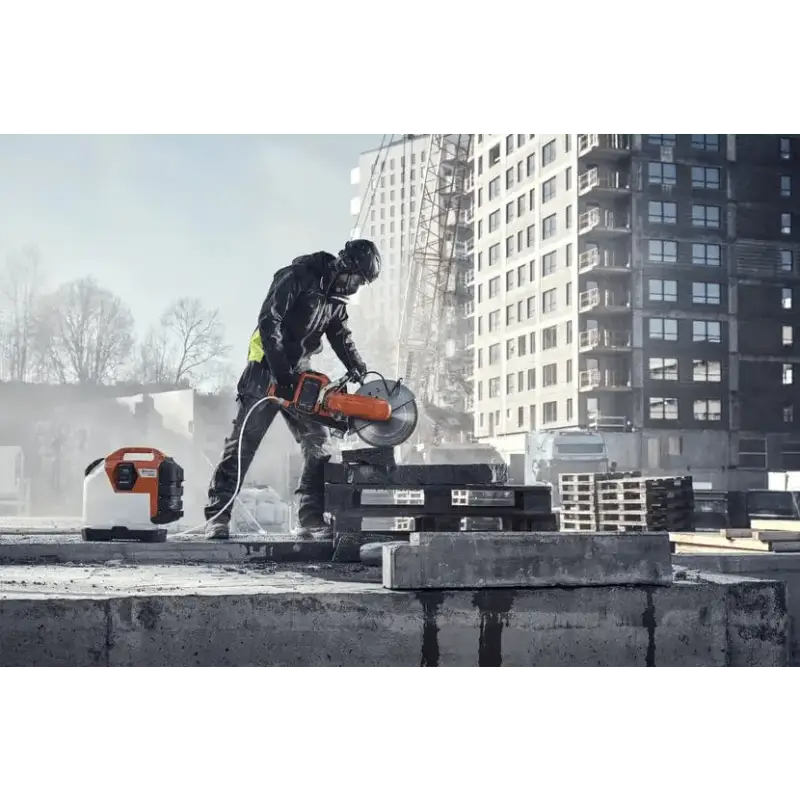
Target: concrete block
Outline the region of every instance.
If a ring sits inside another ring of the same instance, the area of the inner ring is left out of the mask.
[[[672,583],[670,543],[668,533],[602,533],[590,534],[466,532],[454,533],[411,533],[409,544],[390,544],[385,546],[383,557],[383,586],[390,589],[454,589],[508,587],[656,585],[666,586]]]

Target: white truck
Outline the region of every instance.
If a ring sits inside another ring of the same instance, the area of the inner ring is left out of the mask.
[[[536,482],[545,482],[552,485],[554,506],[561,502],[558,493],[558,476],[563,473],[587,473],[604,472],[617,467],[609,462],[606,444],[601,433],[578,429],[553,431],[528,431],[521,440],[516,438],[513,448],[505,449],[502,439],[494,440],[509,465],[509,481],[529,485]]]

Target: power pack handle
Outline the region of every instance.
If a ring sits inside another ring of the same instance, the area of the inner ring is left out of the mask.
[[[150,447],[125,447],[118,450],[106,457],[107,461],[117,460],[126,461],[152,461],[160,459],[163,460],[166,458],[160,450]],[[136,458],[137,455],[150,456],[147,458]]]

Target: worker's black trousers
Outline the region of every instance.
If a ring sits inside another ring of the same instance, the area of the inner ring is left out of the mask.
[[[282,413],[289,429],[301,447],[304,459],[304,466],[296,491],[299,496],[298,522],[301,527],[318,527],[324,525],[324,465],[329,458],[327,429],[320,424],[298,419],[288,414],[274,402],[263,402],[246,417],[257,401],[257,397],[240,395],[237,400],[238,410],[230,435],[226,438],[221,459],[212,476],[209,488],[209,499],[205,511],[206,520],[210,519],[226,506],[242,486],[246,474],[264,436],[278,413]],[[229,520],[232,513],[232,502],[218,519]],[[241,434],[241,475],[239,475],[239,446]]]

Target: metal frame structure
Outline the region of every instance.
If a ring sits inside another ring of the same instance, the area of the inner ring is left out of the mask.
[[[464,313],[464,306],[471,298],[471,287],[467,276],[473,267],[471,250],[472,230],[468,216],[472,147],[472,134],[431,134],[413,250],[411,254],[402,306],[401,332],[398,344],[397,370],[406,384],[413,388],[424,407],[455,412],[457,421],[451,427],[462,428],[471,384],[464,378],[471,370],[472,353],[466,346],[469,336],[464,325],[472,325]],[[434,422],[433,440],[437,440],[448,434]],[[419,439],[430,438],[430,432],[420,425]],[[459,438],[464,430],[457,430]]]

